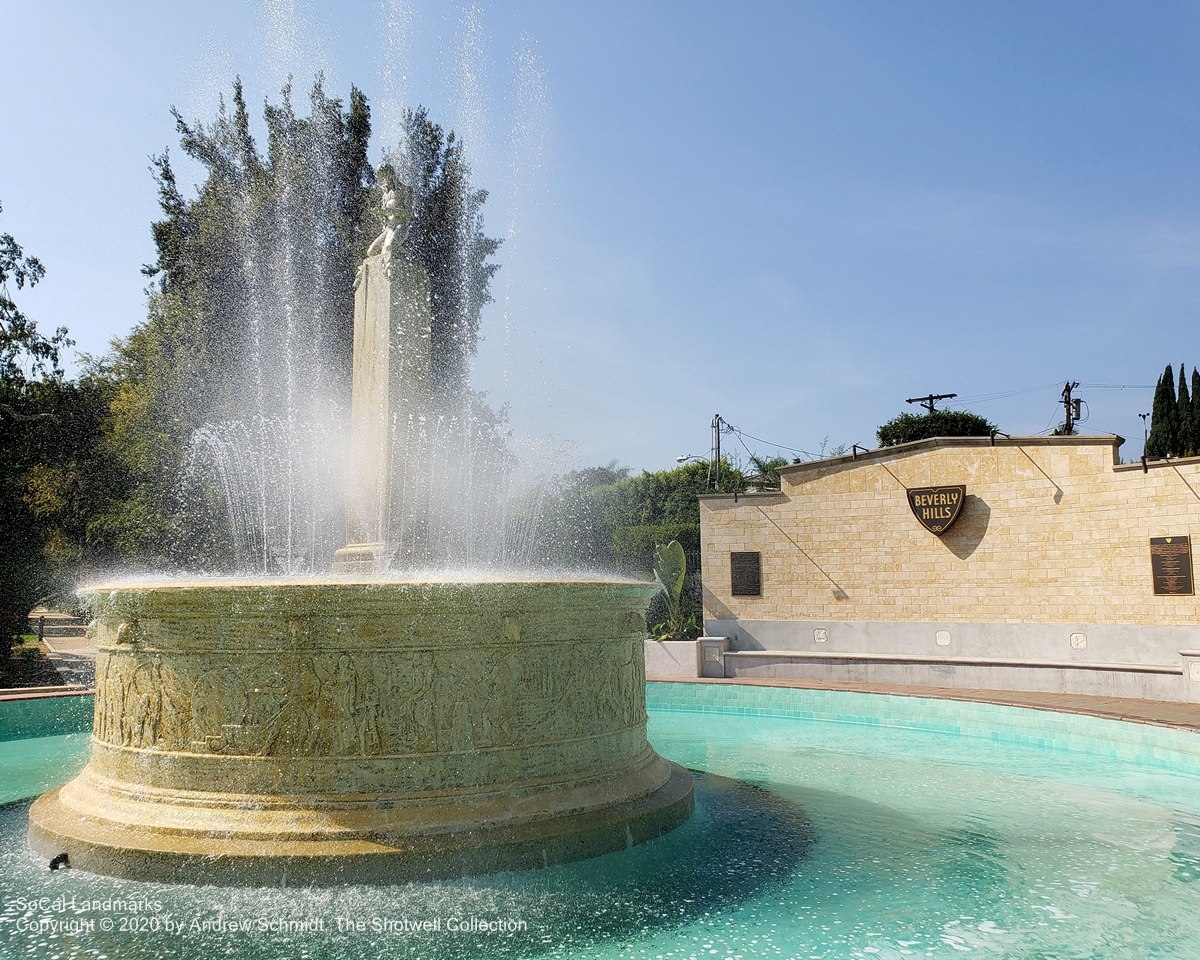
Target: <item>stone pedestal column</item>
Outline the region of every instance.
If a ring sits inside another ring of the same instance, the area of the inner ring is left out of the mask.
[[[366,573],[382,571],[390,565],[412,568],[428,562],[428,530],[430,497],[431,393],[432,387],[430,282],[424,269],[407,255],[402,246],[402,231],[407,215],[400,215],[394,195],[384,202],[390,225],[373,243],[356,276],[351,431],[351,460],[349,468],[349,544],[335,554],[334,571]]]

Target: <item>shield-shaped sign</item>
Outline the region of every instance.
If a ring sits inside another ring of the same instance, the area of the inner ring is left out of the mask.
[[[913,513],[925,528],[939,537],[959,518],[966,496],[966,485],[948,485],[907,489],[908,500]]]

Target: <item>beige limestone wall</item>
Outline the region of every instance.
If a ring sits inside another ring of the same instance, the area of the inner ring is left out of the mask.
[[[1116,466],[1119,437],[1061,438],[934,440],[783,469],[781,493],[704,497],[701,502],[705,618],[710,621],[946,622],[1052,624],[1200,625],[1200,603],[1195,596],[1155,596],[1152,585],[1149,538],[1189,534],[1196,550],[1200,527],[1200,459],[1155,465]],[[966,484],[967,499],[957,523],[940,538],[921,527],[908,505],[906,487]],[[762,596],[731,597],[730,551],[762,552]]]

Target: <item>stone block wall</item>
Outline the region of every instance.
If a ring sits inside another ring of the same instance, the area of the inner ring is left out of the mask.
[[[1200,458],[1152,465],[1118,465],[1116,436],[1012,439],[962,438],[931,440],[782,469],[780,493],[703,497],[701,507],[706,632],[733,636],[733,649],[953,657],[973,657],[1178,666],[1180,649],[1200,646],[1200,603],[1194,595],[1155,596],[1151,571],[1150,538],[1200,534]],[[908,503],[907,488],[964,484],[967,496],[957,522],[940,537],[921,526]],[[755,550],[761,554],[761,596],[732,596],[730,553]]]

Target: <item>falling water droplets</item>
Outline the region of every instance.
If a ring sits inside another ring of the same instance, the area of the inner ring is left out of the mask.
[[[407,74],[410,57],[411,41],[415,25],[415,16],[411,0],[380,0],[379,4],[383,41],[381,53],[380,72],[382,95],[376,102],[377,130],[381,142],[389,149],[401,141],[403,130],[402,119],[404,106],[409,100],[409,79]]]

